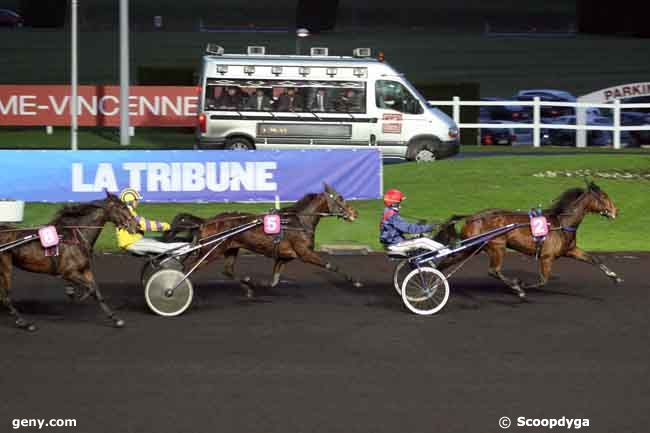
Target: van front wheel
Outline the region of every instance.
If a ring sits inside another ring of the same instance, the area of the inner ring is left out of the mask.
[[[254,148],[253,144],[249,139],[242,137],[235,137],[227,139],[224,148],[230,150],[253,150]]]
[[[406,156],[407,160],[419,162],[431,162],[436,160],[437,156],[433,148],[429,143],[421,142],[416,142],[409,145]]]

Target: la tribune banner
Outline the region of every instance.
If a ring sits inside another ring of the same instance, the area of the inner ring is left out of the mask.
[[[334,150],[232,151],[217,150],[199,151],[192,150],[152,151],[56,151],[12,150],[0,151],[0,184],[2,188],[2,197],[33,202],[79,202],[102,198],[105,190],[116,193],[128,186],[142,191],[146,202],[274,202],[276,195],[283,201],[295,201],[310,192],[321,192],[326,181],[347,199],[375,199],[382,195],[382,165],[380,152],[376,150]]]

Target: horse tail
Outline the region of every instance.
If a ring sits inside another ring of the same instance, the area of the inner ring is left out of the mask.
[[[188,213],[181,213],[176,215],[170,225],[170,230],[163,234],[163,240],[168,242],[174,240],[192,241],[198,234],[201,224],[203,224],[205,220],[201,218]],[[189,236],[179,236],[180,234],[188,231]]]
[[[456,231],[455,226],[456,222],[460,221],[466,217],[465,215],[452,215],[452,216],[439,225],[439,229],[433,239],[444,244],[449,244],[460,240],[460,234]]]

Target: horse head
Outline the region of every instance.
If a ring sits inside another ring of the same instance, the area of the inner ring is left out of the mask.
[[[617,215],[618,210],[613,201],[608,195],[608,194],[592,181],[585,181],[587,185],[585,193],[589,199],[586,209],[591,212],[598,213],[606,218],[615,219]]]
[[[125,229],[130,233],[136,233],[138,229],[138,226],[134,218],[127,205],[123,202],[115,195],[105,190],[106,198],[104,201],[104,209],[106,213],[106,218],[116,226]]]
[[[357,218],[358,214],[357,210],[351,206],[347,204],[343,196],[336,191],[336,190],[326,183],[323,183],[324,187],[324,193],[328,208],[328,213],[342,218],[347,221],[353,221]]]

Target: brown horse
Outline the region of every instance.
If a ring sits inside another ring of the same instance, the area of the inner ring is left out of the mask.
[[[277,211],[282,220],[282,230],[280,235],[267,235],[261,225],[228,238],[213,251],[201,265],[201,266],[225,256],[224,275],[236,280],[234,266],[240,249],[245,249],[274,259],[273,274],[269,287],[274,287],[278,284],[282,270],[288,262],[297,259],[338,273],[358,287],[360,283],[330,263],[325,261],[314,250],[316,228],[322,216],[336,216],[348,221],[354,221],[357,217],[357,211],[347,203],[342,196],[325,183],[324,192],[317,194],[307,194],[292,206],[283,208]],[[197,237],[203,239],[258,219],[260,215],[246,213],[230,212],[220,214],[205,220],[186,214],[176,216],[177,228],[172,222],[172,232],[176,229],[183,231],[198,223]],[[249,277],[239,279],[247,296],[252,297],[254,293],[253,289],[260,285]],[[208,253],[211,245],[200,250],[199,254],[189,257],[184,264],[187,270],[196,264],[199,258]]]
[[[610,278],[618,284],[623,281],[597,258],[588,254],[576,245],[577,230],[587,213],[598,213],[605,217],[613,219],[617,217],[618,210],[609,196],[594,183],[590,181],[585,189],[576,188],[565,191],[554,203],[550,209],[545,209],[543,213],[550,225],[550,231],[543,241],[538,242],[532,237],[529,213],[498,209],[484,210],[472,215],[464,215],[465,222],[461,229],[460,237],[465,239],[511,223],[521,224],[522,226],[506,234],[492,239],[483,247],[489,257],[489,275],[502,281],[523,299],[526,295],[525,289],[541,287],[548,282],[553,263],[559,257],[568,257],[597,266]],[[539,279],[536,283],[524,284],[517,278],[511,279],[504,276],[501,270],[506,247],[530,256],[537,256],[539,261]],[[465,258],[477,250],[473,249],[454,257],[452,261],[441,263],[441,268],[447,268]]]
[[[92,262],[93,247],[104,225],[109,221],[134,233],[137,229],[136,223],[125,204],[116,196],[107,192],[107,198],[86,203],[65,206],[49,224],[55,226],[59,235],[64,237],[58,246],[59,250],[58,255],[48,255],[37,239],[12,248],[0,253],[0,302],[8,308],[11,315],[15,317],[15,322],[18,327],[32,331],[36,329],[34,324],[25,320],[16,309],[11,300],[10,294],[12,271],[13,266],[31,272],[48,274],[61,277],[74,286],[85,292],[83,298],[92,294],[102,309],[115,326],[122,327],[124,324],[106,304],[100,292],[91,268]],[[0,247],[35,233],[37,229],[22,229],[9,225],[0,225]]]

